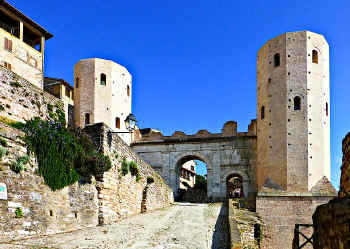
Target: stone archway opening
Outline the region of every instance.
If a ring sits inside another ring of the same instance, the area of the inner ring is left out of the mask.
[[[206,202],[207,198],[207,167],[206,163],[202,159],[194,155],[189,156],[185,156],[179,160],[176,166],[176,177],[177,185],[176,189],[177,195],[177,200],[180,201],[199,203],[200,202]]]
[[[228,198],[240,198],[244,197],[243,186],[243,179],[241,175],[237,174],[233,173],[235,174],[230,174],[226,179],[226,194]]]

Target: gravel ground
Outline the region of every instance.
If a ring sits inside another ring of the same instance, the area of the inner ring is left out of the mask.
[[[69,233],[49,236],[33,239],[14,242],[11,244],[4,244],[0,245],[0,249],[37,249],[41,248],[74,249],[177,249],[225,249],[229,248],[228,226],[225,207],[221,203],[209,204],[176,203],[172,207],[156,211],[151,213],[139,215],[112,225],[100,226]]]

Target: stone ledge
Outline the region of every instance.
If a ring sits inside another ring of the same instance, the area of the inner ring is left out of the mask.
[[[258,192],[257,195],[257,197],[336,197],[337,195],[337,193],[325,192],[319,192],[315,193],[309,192]]]

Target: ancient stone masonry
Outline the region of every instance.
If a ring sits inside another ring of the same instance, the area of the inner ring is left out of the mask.
[[[344,139],[342,144],[343,148],[343,156],[342,171],[340,185],[339,197],[343,197],[348,196],[350,197],[350,133],[348,133],[346,137]]]
[[[175,196],[178,194],[180,180],[180,170],[182,165],[188,161],[193,160],[200,160],[207,164],[208,196],[209,199],[223,199],[227,197],[226,184],[227,179],[234,174],[240,176],[242,180],[243,190],[244,196],[254,196],[256,192],[255,178],[256,144],[256,121],[252,120],[247,132],[237,132],[237,123],[233,121],[226,122],[222,129],[222,132],[214,134],[204,130],[200,130],[194,135],[186,135],[185,133],[177,131],[171,136],[164,136],[158,131],[151,129],[141,130],[141,138],[132,144],[132,148],[161,175],[172,188]]]
[[[313,216],[314,234],[314,249],[337,249],[341,248],[345,249],[350,248],[350,176],[350,133],[343,139],[343,157],[342,172],[340,186],[339,197],[331,200],[328,204],[320,205],[316,210]]]
[[[49,112],[54,110],[59,107],[63,109],[63,102],[48,93],[41,90],[30,83],[13,72],[0,66],[0,116],[8,118],[12,120],[24,122],[22,121],[28,120],[34,117],[40,117],[44,119],[49,118]]]
[[[5,107],[0,113],[0,139],[1,147],[7,151],[0,160],[0,242],[31,236],[51,234],[79,229],[114,222],[131,216],[140,213],[142,204],[147,211],[168,206],[173,202],[173,194],[162,178],[115,134],[110,136],[108,134],[109,128],[102,124],[91,125],[86,128],[86,132],[94,137],[100,149],[112,159],[112,168],[89,183],[82,184],[78,183],[55,192],[51,191],[38,174],[38,166],[35,158],[31,155],[29,162],[24,165],[24,170],[17,174],[11,170],[11,166],[17,163],[19,158],[27,155],[27,150],[20,137],[24,135],[22,132],[7,125],[9,119],[23,121],[38,116],[46,119],[51,108],[55,109],[62,104],[59,100],[49,94],[42,91],[8,70],[0,68],[0,103]],[[136,161],[141,177],[139,183],[130,173],[125,176],[120,175],[121,161],[124,157],[128,161]],[[154,183],[147,183],[147,177],[153,177]],[[143,196],[143,190],[148,187],[147,193]]]
[[[99,124],[89,125],[83,130],[93,137],[97,146],[107,155],[112,159],[112,169],[97,178],[97,182],[96,187],[98,191],[99,205],[99,224],[109,224],[116,221],[136,214],[141,213],[142,202],[144,202],[147,211],[165,207],[173,202],[173,194],[171,189],[154,169],[144,161],[116,134],[110,133],[111,129],[103,123],[97,123]],[[136,177],[131,175],[130,173],[125,176],[121,176],[121,163],[124,157],[129,162],[134,161],[138,166],[140,170],[141,180],[137,182]],[[147,184],[147,177],[152,177],[155,183]],[[144,196],[143,193],[147,186],[147,194]],[[147,199],[143,201],[143,196]]]

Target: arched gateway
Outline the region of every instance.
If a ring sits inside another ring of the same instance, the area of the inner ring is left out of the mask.
[[[241,180],[242,188],[241,187],[242,195],[246,197],[256,192],[255,166],[256,164],[256,122],[254,119],[248,127],[248,132],[237,132],[237,123],[233,121],[226,122],[221,133],[212,134],[205,130],[201,130],[194,135],[187,135],[182,132],[176,132],[171,136],[163,136],[159,131],[151,129],[143,129],[137,134],[138,140],[131,145],[138,154],[155,169],[156,169],[173,189],[176,197],[179,186],[180,169],[182,164],[190,160],[199,160],[204,162],[207,166],[207,191],[209,199],[216,200],[227,198],[227,180],[230,175],[239,175]]]

